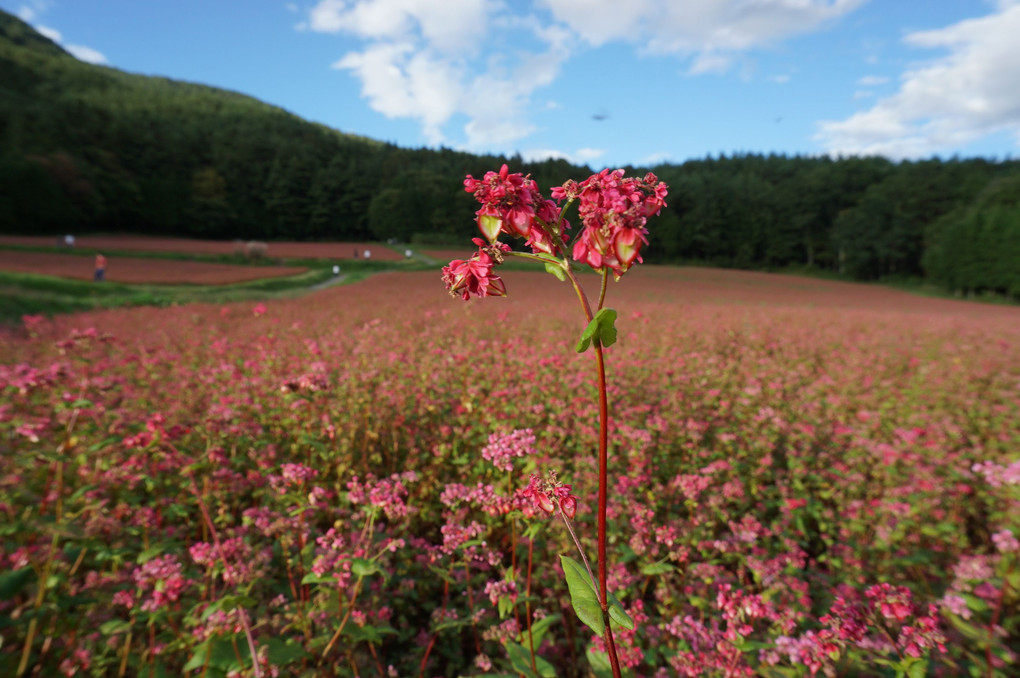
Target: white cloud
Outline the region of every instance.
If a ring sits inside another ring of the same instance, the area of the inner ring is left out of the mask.
[[[691,60],[688,74],[722,73],[732,68],[742,51],[779,42],[792,35],[812,31],[860,6],[868,0],[687,0],[678,3],[659,0],[629,0],[622,9],[618,0],[452,0],[427,3],[420,0],[317,0],[295,29],[334,34],[358,41],[332,67],[349,72],[361,82],[362,94],[371,108],[389,117],[415,119],[421,126],[423,137],[431,144],[448,143],[447,137],[468,150],[506,152],[534,130],[530,112],[546,103],[533,101],[536,93],[558,81],[564,64],[581,49],[622,41],[647,55],[668,54]],[[448,128],[452,120],[465,117],[462,129],[454,132]]]
[[[779,74],[781,75],[770,76],[768,80],[777,84],[788,84],[790,80],[790,75],[786,74]]]
[[[87,46],[66,44],[64,48],[70,53],[78,59],[85,62],[93,64],[106,64],[108,59],[100,52]]]
[[[490,0],[446,0],[441,3],[423,3],[416,0],[362,0],[358,2],[322,0],[309,11],[307,27],[318,32],[350,34],[368,43],[362,50],[348,52],[332,66],[350,72],[362,82],[362,93],[371,108],[389,117],[418,119],[427,142],[434,145],[447,142],[443,127],[458,114],[467,117],[462,136],[464,146],[477,150],[496,150],[528,135],[535,129],[527,120],[533,92],[554,82],[569,52],[570,33],[561,27],[543,25],[526,17],[497,13],[500,7]],[[493,32],[503,37],[514,31],[526,33],[530,42],[545,46],[541,52],[529,52],[516,43],[511,50],[494,48]],[[484,44],[486,59],[479,58]]]
[[[984,17],[962,21],[942,29],[912,33],[906,36],[905,43],[916,47],[945,49],[949,53],[903,73],[898,92],[876,102],[872,108],[839,121],[822,122],[817,137],[831,153],[852,154],[881,154],[899,158],[927,156],[940,151],[951,151],[986,136],[1005,130],[1020,135],[1020,43],[1020,5],[1016,2],[999,2],[1000,11]]]
[[[322,0],[310,10],[308,26],[312,31],[332,33],[350,33],[364,39],[383,40],[405,40],[417,32],[435,50],[452,53],[476,47],[486,32],[488,0],[446,0],[442,2],[428,3],[417,0],[361,0],[354,2],[339,0]]]
[[[858,80],[858,84],[865,87],[871,87],[885,84],[889,82],[889,78],[884,76],[872,76],[871,75],[862,77]]]
[[[549,159],[562,159],[577,165],[586,165],[603,156],[606,152],[602,149],[586,148],[581,148],[572,153],[562,151],[554,149],[529,149],[520,153],[523,160],[527,162],[537,162]]]
[[[46,26],[36,25],[34,27],[36,31],[53,42],[60,44],[63,38],[61,33],[55,29]]]
[[[94,64],[107,64],[107,58],[99,51],[87,46],[81,45],[64,44],[63,37],[60,31],[50,27],[34,23],[39,16],[47,11],[52,3],[48,0],[33,0],[30,4],[22,5],[18,10],[18,15],[22,20],[32,24],[34,29],[40,34],[61,46],[68,52],[81,61]]]
[[[866,0],[687,0],[681,2],[664,2],[660,0],[629,0],[623,11],[618,0],[540,0],[560,22],[567,25],[591,45],[598,46],[615,40],[646,46],[648,51],[656,53],[703,54],[739,51],[776,43],[791,36],[816,30],[828,21],[841,17],[863,4]]]
[[[688,71],[688,75],[720,74],[725,73],[729,68],[733,60],[731,55],[707,52],[699,54],[695,57]]]
[[[871,98],[875,96],[875,92],[868,90],[858,90],[854,92],[853,99],[856,100],[862,99]]]
[[[667,152],[656,152],[645,157],[638,161],[637,166],[642,167],[650,167],[672,161],[672,155]]]
[[[39,15],[46,12],[52,4],[51,0],[30,0],[27,3],[20,6],[17,11],[17,16],[24,21],[28,23],[32,23],[37,19]]]

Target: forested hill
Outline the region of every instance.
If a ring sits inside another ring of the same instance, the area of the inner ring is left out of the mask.
[[[473,202],[461,189],[464,174],[480,175],[508,161],[514,171],[530,172],[543,188],[591,172],[560,160],[524,164],[519,158],[484,157],[447,150],[404,149],[309,123],[279,108],[233,92],[82,63],[12,15],[0,12],[0,231],[11,233],[135,232],[216,238],[269,239],[399,239],[437,242],[471,237]],[[804,266],[840,271],[865,280],[897,275],[924,276],[949,288],[970,291],[991,290],[1020,297],[1020,163],[966,160],[893,163],[883,159],[738,155],[652,168],[671,185],[668,211],[653,223],[649,261],[693,261],[748,268]]]

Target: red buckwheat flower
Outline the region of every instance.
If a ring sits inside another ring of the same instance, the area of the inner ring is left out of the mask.
[[[492,269],[495,263],[491,256],[486,251],[480,251],[467,260],[454,260],[442,270],[443,278],[449,292],[454,296],[459,295],[465,300],[469,299],[471,294],[481,297],[490,296],[506,296],[505,285],[500,277],[492,274]]]

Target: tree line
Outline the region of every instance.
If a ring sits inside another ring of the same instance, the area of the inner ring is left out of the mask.
[[[474,202],[461,188],[464,174],[480,175],[503,164],[532,175],[543,189],[593,171],[561,160],[525,162],[518,157],[481,156],[444,149],[409,149],[339,132],[240,94],[199,85],[137,75],[80,62],[13,16],[0,12],[0,226],[7,233],[121,232],[248,240],[395,240],[431,243],[465,242],[473,233]],[[746,154],[651,167],[670,186],[669,207],[653,224],[646,260],[654,262],[699,262],[728,267],[781,269],[792,267],[832,270],[864,281],[897,276],[922,277],[955,290],[1020,296],[1020,162],[976,159],[895,163],[879,157],[841,158]]]

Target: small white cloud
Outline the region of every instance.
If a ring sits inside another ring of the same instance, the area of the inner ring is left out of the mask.
[[[874,97],[875,93],[869,90],[858,90],[854,92],[853,99],[857,100]]]
[[[106,64],[108,59],[100,52],[87,46],[75,45],[64,45],[65,49],[75,57],[81,61],[93,64]]]
[[[27,23],[32,23],[42,14],[46,12],[52,4],[51,0],[28,0],[30,1],[20,6],[17,11],[17,16]]]
[[[528,162],[538,162],[550,159],[562,159],[576,165],[588,165],[592,161],[596,160],[604,155],[605,151],[601,149],[585,148],[581,148],[572,153],[554,149],[530,149],[525,151],[521,151],[521,157]]]
[[[882,85],[889,82],[889,78],[884,76],[869,76],[871,75],[862,77],[858,80],[858,84],[864,87],[870,87]]]
[[[299,8],[297,4],[292,2],[289,2],[285,4],[285,9],[291,12],[298,12]]]
[[[33,28],[40,34],[52,41],[60,45],[71,54],[80,60],[88,63],[99,64],[107,64],[107,59],[101,52],[87,46],[64,44],[61,32],[48,26],[33,24]],[[22,5],[18,11],[19,18],[27,22],[32,23],[48,10],[52,3],[48,0],[33,0],[30,4]]]
[[[667,152],[656,152],[645,157],[638,161],[638,166],[650,167],[653,166],[671,161],[672,155]]]
[[[59,44],[62,42],[62,34],[55,29],[45,26],[38,25],[34,26],[35,30],[42,35],[52,41]]]
[[[589,161],[595,160],[601,157],[605,154],[605,149],[581,148],[575,152],[574,157],[586,163]]]
[[[770,76],[768,80],[777,84],[787,84],[790,80],[790,76],[787,74],[779,74],[781,75]]]
[[[711,53],[702,53],[695,58],[688,71],[688,75],[720,74],[725,73],[729,68],[733,60],[733,56]]]
[[[901,78],[900,88],[895,94],[878,100],[872,108],[839,121],[822,121],[817,138],[832,154],[880,154],[898,158],[920,157],[943,151],[951,151],[986,136],[1004,131],[1020,134],[1020,62],[1020,4],[1014,2],[1000,5],[1000,11],[984,17],[962,21],[942,29],[912,33],[903,39],[910,46],[945,49],[948,54],[907,71]]]

